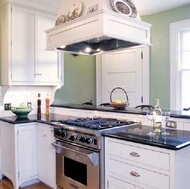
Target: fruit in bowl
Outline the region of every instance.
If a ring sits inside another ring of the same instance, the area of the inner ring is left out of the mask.
[[[125,103],[125,101],[121,99],[116,99],[112,102],[117,104],[121,104]]]
[[[114,101],[110,103],[110,106],[115,108],[116,109],[124,110],[127,105],[127,104],[124,100],[120,99],[115,99]]]
[[[32,108],[28,107],[25,105],[23,104],[25,103],[21,103],[20,106],[16,107],[12,107],[11,110],[14,114],[16,114],[18,118],[26,118],[28,114],[32,111]]]

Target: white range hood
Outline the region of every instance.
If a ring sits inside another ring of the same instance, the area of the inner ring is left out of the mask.
[[[81,54],[94,55],[107,52],[114,51],[120,51],[129,48],[141,45],[151,45],[150,40],[150,29],[151,25],[147,23],[142,22],[134,5],[132,0],[95,0],[97,1],[87,0],[76,1],[74,0],[63,0],[62,5],[60,8],[57,22],[60,22],[55,27],[46,31],[47,37],[47,50],[60,50],[66,52],[77,54]]]

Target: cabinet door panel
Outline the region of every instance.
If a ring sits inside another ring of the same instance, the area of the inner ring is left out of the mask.
[[[12,53],[11,76],[13,82],[27,82],[34,81],[34,44],[35,46],[34,39],[35,19],[35,15],[21,8],[13,6],[12,11]]]
[[[36,30],[35,37],[36,45],[35,54],[36,68],[35,72],[39,79],[40,84],[41,83],[45,82],[46,83],[59,82],[60,78],[60,75],[59,70],[60,72],[59,64],[58,53],[57,53],[53,51],[46,51],[46,35],[45,31],[50,28],[54,27],[55,21],[54,19],[45,17],[46,16],[40,15],[36,15]]]
[[[137,49],[132,49],[125,51],[114,53],[103,54],[102,57],[102,102],[109,102],[110,97],[110,93],[114,88],[119,86],[123,88],[127,93],[129,97],[130,105],[131,107],[135,107],[136,105],[141,104],[141,96],[143,96],[142,91],[142,65],[143,67],[141,56],[142,49],[140,48],[135,48]],[[117,98],[126,100],[126,96],[124,92],[120,90],[116,90],[112,95],[112,98],[115,99]]]
[[[31,177],[33,177],[37,175],[36,170],[36,130],[35,125],[29,125],[31,126],[18,127],[18,140],[17,144],[18,148],[18,161],[19,179],[22,180],[27,179]]]
[[[40,180],[48,185],[53,188],[56,188],[55,175],[55,151],[52,145],[51,144],[54,140],[53,131],[52,133],[53,128],[50,127],[50,126],[42,124],[38,124],[37,131],[37,159],[38,169],[37,167],[38,173],[38,177]]]
[[[37,169],[38,173],[38,178],[43,181],[45,182],[46,180],[46,160],[45,162],[46,158],[47,151],[46,146],[47,142],[46,139],[47,141],[46,131],[44,127],[40,126],[37,129],[37,159],[38,165]]]

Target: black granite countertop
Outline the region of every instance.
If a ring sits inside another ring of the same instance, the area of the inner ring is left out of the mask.
[[[51,121],[56,121],[70,119],[74,116],[70,116],[55,114],[51,114],[48,116],[47,116],[44,114],[42,114],[40,118],[35,114],[31,114],[33,115],[28,115],[27,118],[17,118],[17,116],[11,116],[5,117],[1,117],[0,120],[3,121],[13,124],[21,124],[25,123],[36,122],[48,124],[51,124]]]
[[[190,145],[190,131],[177,130],[171,129],[162,129],[162,133],[158,135],[159,134],[152,134],[152,127],[143,125],[132,125],[134,126],[129,126],[128,128],[121,132],[119,132],[112,134],[105,134],[104,136],[115,138],[117,139],[129,141],[137,143],[164,148],[174,150],[178,150]]]
[[[190,145],[190,131],[174,130],[171,129],[163,130],[163,132],[166,131],[167,135],[154,135],[154,136],[146,134],[150,132],[152,127],[148,126],[140,125],[131,125],[133,126],[128,126],[127,129],[123,130],[122,132],[118,132],[111,134],[105,134],[105,136],[119,139],[124,140],[131,141],[137,143],[145,144],[158,147],[170,149],[174,150],[178,150],[189,145]],[[51,121],[56,121],[70,119],[74,119],[77,117],[55,114],[51,114],[47,116],[43,113],[40,119],[35,114],[33,115],[29,115],[24,119],[20,119],[15,116],[3,117],[0,118],[1,121],[4,121],[15,125],[16,124],[21,124],[25,123],[36,122],[48,124],[52,125]]]
[[[132,114],[146,115],[147,110],[143,110],[135,108],[128,107],[124,110],[117,110],[112,107],[98,106],[94,105],[90,105],[74,104],[51,104],[51,107],[67,108],[74,109],[91,110],[101,111],[106,112],[123,113]],[[170,113],[170,117],[179,118],[190,119],[190,110],[188,111],[172,111],[171,109]]]

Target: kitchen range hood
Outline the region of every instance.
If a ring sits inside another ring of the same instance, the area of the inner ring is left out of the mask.
[[[79,1],[71,0],[62,0],[62,5],[59,10],[58,19],[56,20],[55,27],[46,31],[47,39],[47,50],[57,50],[70,53],[77,54],[95,55],[112,51],[120,51],[125,49],[142,45],[151,45],[150,40],[150,29],[151,25],[147,23],[141,21],[137,10],[132,0],[98,0],[94,1],[84,0]]]

